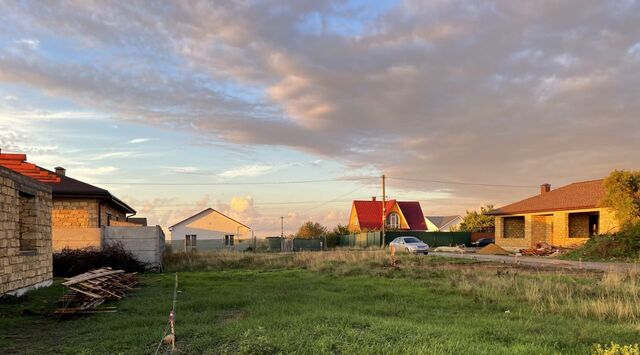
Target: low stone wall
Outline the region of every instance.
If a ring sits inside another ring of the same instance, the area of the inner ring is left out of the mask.
[[[71,228],[55,227],[52,229],[53,251],[59,251],[65,248],[78,249],[89,247],[93,247],[100,248],[102,244],[102,232],[100,228]]]

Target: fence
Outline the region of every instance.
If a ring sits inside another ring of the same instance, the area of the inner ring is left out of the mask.
[[[167,244],[170,244],[172,252],[212,251],[246,251],[253,250],[254,246],[254,240],[250,238],[242,239],[233,239],[233,245],[228,240],[226,243],[224,239],[198,239],[195,243],[195,245],[188,245],[184,239],[167,241]],[[256,250],[265,250],[269,249],[269,241],[262,239],[255,239],[255,246]]]
[[[316,238],[318,239],[304,239],[295,238],[293,241],[293,251],[318,251],[323,250],[324,243],[324,239]]]
[[[471,239],[471,233],[467,232],[434,232],[412,231],[389,231],[385,233],[385,244],[389,244],[393,240],[398,237],[412,236],[418,238],[432,247],[442,246],[465,245],[470,245]],[[340,236],[337,239],[337,245],[341,247],[359,247],[363,248],[380,246],[380,232],[364,232],[360,233]]]
[[[375,247],[380,247],[381,243],[381,238],[380,240],[381,232],[363,232],[354,234],[339,236],[337,239],[337,245],[344,247],[358,247],[362,248]]]
[[[104,227],[103,236],[104,243],[121,243],[125,249],[129,251],[139,260],[148,264],[152,267],[160,269],[162,266],[162,255],[164,250],[165,240],[165,236],[160,226],[150,227],[144,227],[140,226],[134,227],[122,227],[124,226],[114,227]]]

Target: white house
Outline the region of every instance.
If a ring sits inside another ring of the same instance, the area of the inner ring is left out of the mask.
[[[169,227],[171,234],[171,244],[174,249],[181,250],[189,250],[193,249],[204,250],[222,250],[226,249],[235,250],[244,250],[252,246],[253,242],[251,232],[251,228],[211,208],[208,208],[192,216]]]
[[[425,216],[425,220],[427,225],[427,231],[435,232],[436,231],[447,232],[452,230],[456,230],[462,222],[463,218],[458,215],[453,216]]]

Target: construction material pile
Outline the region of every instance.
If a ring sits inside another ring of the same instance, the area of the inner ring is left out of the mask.
[[[492,243],[477,251],[477,254],[496,255],[510,255],[510,253],[506,250],[497,245]]]
[[[99,268],[67,279],[61,284],[68,289],[59,301],[60,307],[54,312],[59,315],[82,314],[101,313],[116,312],[116,307],[98,307],[108,300],[117,300],[123,298],[127,292],[133,289],[137,283],[136,277],[136,273],[127,273],[123,270],[113,270],[110,268]]]
[[[521,255],[526,256],[554,256],[559,255],[565,253],[572,249],[566,248],[554,246],[544,242],[535,244],[535,248],[526,249],[522,249],[519,251]]]

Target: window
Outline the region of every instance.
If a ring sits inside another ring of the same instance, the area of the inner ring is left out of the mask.
[[[109,226],[111,225],[111,221],[112,217],[111,213],[107,212],[107,215],[106,213],[107,218],[106,225]]]
[[[225,235],[225,239],[224,240],[225,242],[225,246],[234,246],[234,235]]]
[[[599,233],[599,212],[590,213],[569,213],[569,238],[586,238],[591,237]]]
[[[197,235],[186,235],[185,238],[185,245],[193,247],[197,245]]]
[[[400,219],[398,214],[394,212],[391,212],[387,217],[387,227],[391,229],[396,229],[400,228]]]
[[[27,253],[34,254],[36,250],[36,242],[37,236],[36,229],[37,217],[36,200],[35,196],[21,191],[20,190],[19,195],[20,206],[19,204],[19,248],[21,253],[25,254]]]
[[[516,239],[525,237],[525,220],[523,216],[521,217],[505,217],[503,221],[504,225],[503,236],[505,238],[511,238]]]

